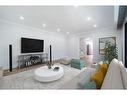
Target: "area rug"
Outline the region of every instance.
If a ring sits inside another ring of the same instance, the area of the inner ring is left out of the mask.
[[[3,77],[1,86],[0,90],[1,89],[60,89],[62,86],[63,85],[73,78],[81,72],[84,71],[82,70],[84,69],[80,70],[70,67],[68,64],[68,66],[60,64],[56,64],[62,66],[64,69],[64,75],[61,79],[51,82],[46,83],[38,82],[39,81],[35,80],[33,74],[34,76],[34,73],[35,69],[33,69],[19,73],[8,76]]]

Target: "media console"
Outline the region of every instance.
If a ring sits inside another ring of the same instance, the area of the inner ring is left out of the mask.
[[[22,54],[18,56],[18,68],[27,67],[32,65],[39,64],[37,63],[42,64],[48,62],[48,53],[38,53],[36,54]]]

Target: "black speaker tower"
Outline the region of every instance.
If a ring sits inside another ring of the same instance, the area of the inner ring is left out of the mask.
[[[50,44],[50,62],[52,62],[52,46]]]
[[[12,45],[9,45],[9,70],[11,73],[12,69]]]

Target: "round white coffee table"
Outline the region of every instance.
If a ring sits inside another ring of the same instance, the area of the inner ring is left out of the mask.
[[[39,81],[42,82],[49,82],[54,81],[59,79],[64,75],[64,71],[62,67],[57,65],[53,65],[51,69],[47,69],[49,68],[46,66],[41,67],[36,69],[34,73],[34,78]],[[60,67],[59,68],[58,72],[56,69],[56,71],[52,70],[56,67]]]

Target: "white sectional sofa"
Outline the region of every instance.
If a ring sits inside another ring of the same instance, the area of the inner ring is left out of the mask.
[[[102,85],[101,89],[124,89],[122,77],[122,74],[121,69],[123,68],[120,68],[120,63],[119,65],[118,60],[114,59],[110,64],[108,68],[108,70]]]
[[[105,77],[102,85],[101,89],[127,89],[127,72],[122,63],[116,59],[113,59],[109,66]],[[80,85],[79,84],[80,80],[81,82],[83,78],[86,77],[87,77],[87,80],[83,80],[85,81],[82,83],[88,82],[90,81],[90,77],[96,72],[96,69],[92,68],[88,68],[86,69],[77,76],[71,80],[69,81],[60,88],[65,89],[81,89]]]

